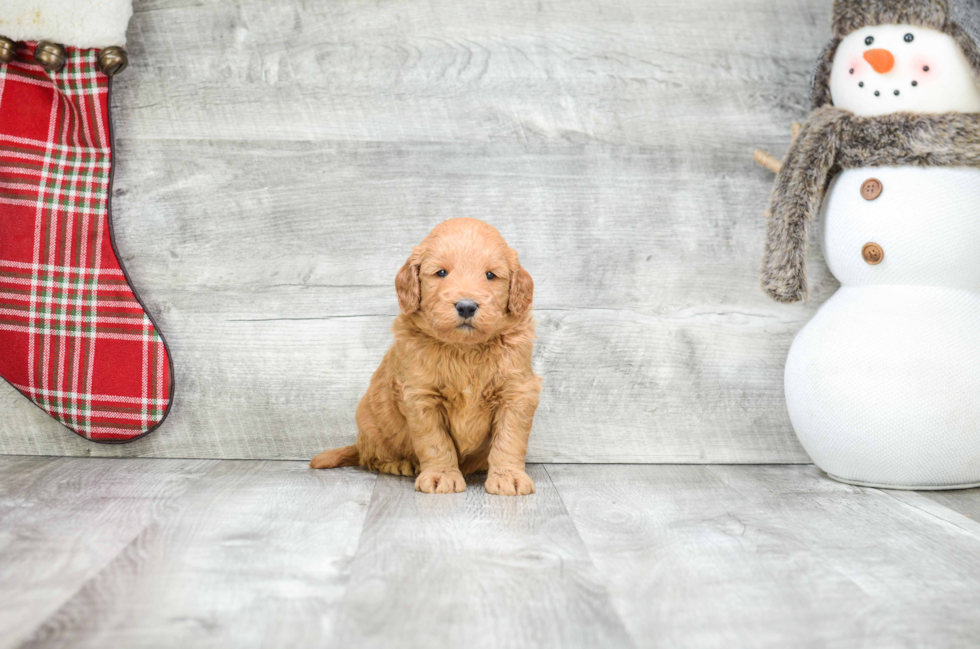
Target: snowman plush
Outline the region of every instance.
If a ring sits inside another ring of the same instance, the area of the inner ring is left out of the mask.
[[[806,299],[806,257],[811,225],[818,217],[827,266],[842,285],[795,338],[785,367],[785,391],[790,418],[800,440],[816,464],[834,478],[848,483],[895,488],[938,489],[980,486],[980,83],[980,0],[836,0],[833,15],[834,37],[817,64],[812,87],[813,112],[798,134],[775,181],[769,212],[763,285],[769,295],[782,303]]]

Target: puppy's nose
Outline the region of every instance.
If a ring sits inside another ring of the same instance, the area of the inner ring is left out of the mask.
[[[467,319],[474,316],[478,309],[477,303],[471,300],[466,299],[460,301],[455,304],[456,311],[461,318]]]

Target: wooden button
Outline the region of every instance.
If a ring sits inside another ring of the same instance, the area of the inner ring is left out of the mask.
[[[877,265],[881,263],[884,257],[883,249],[877,243],[867,243],[862,249],[862,256],[865,262],[871,265]]]
[[[861,193],[862,197],[869,201],[877,199],[881,195],[883,188],[882,183],[877,179],[871,178],[863,182],[861,189]]]

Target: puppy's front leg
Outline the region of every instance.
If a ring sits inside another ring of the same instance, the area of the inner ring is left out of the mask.
[[[416,490],[426,493],[460,493],[466,490],[465,480],[458,467],[458,458],[455,446],[446,428],[440,408],[439,395],[405,390],[406,413],[412,444],[419,461],[420,471],[415,484]]]
[[[534,482],[525,470],[525,462],[528,440],[540,394],[540,379],[536,376],[528,380],[512,383],[502,393],[503,401],[494,418],[491,447],[488,460],[489,467],[488,476],[485,486],[488,493],[507,496],[527,495],[535,491]]]

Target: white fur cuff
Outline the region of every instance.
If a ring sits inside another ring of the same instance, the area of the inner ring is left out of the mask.
[[[28,41],[47,40],[67,46],[82,48],[100,48],[125,45],[127,25],[132,15],[132,0],[0,0],[0,35],[16,41]]]

